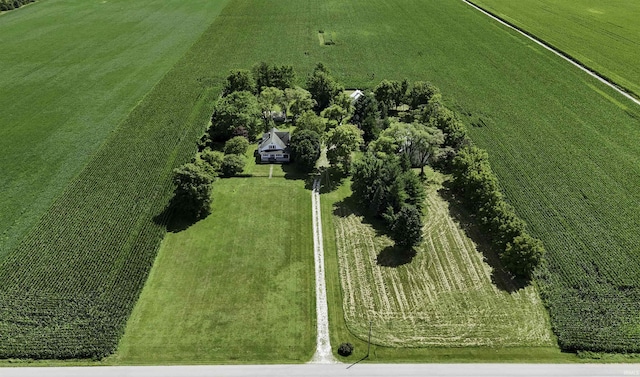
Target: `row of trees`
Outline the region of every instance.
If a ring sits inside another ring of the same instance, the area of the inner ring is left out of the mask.
[[[244,156],[249,146],[248,140],[242,136],[238,136],[226,141],[224,148],[224,153],[207,148],[197,154],[192,161],[173,170],[173,181],[176,186],[172,204],[184,218],[200,219],[206,217],[210,212],[212,185],[218,176],[229,177],[234,176],[243,171],[246,161]]]
[[[473,211],[498,253],[505,268],[516,277],[528,279],[541,261],[544,249],[541,241],[532,237],[525,229],[525,223],[517,216],[513,207],[506,202],[499,188],[497,179],[490,166],[487,153],[483,150],[473,146],[466,146],[461,149],[452,163],[453,187],[466,206]]]
[[[35,1],[36,0],[0,0],[0,11],[7,11],[11,10],[16,9],[22,6]]]

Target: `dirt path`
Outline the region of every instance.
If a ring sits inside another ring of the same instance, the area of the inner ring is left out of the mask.
[[[320,198],[320,179],[317,177],[313,184],[312,197],[313,227],[316,291],[317,334],[317,344],[316,351],[311,362],[326,364],[336,362],[332,354],[329,333],[328,310],[326,288],[324,266],[324,256],[321,215]]]
[[[520,34],[546,49],[552,52],[601,82],[608,86],[631,101],[640,106],[640,101],[628,93],[621,89],[615,84],[609,81],[596,72],[569,58],[559,51],[540,40],[528,34],[486,11],[482,8],[466,0],[462,0],[463,2],[510,29],[517,31]]]

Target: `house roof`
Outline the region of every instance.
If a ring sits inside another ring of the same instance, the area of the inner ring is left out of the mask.
[[[359,90],[355,90],[354,92],[350,94],[350,98],[352,99],[352,103],[353,102],[357,101],[360,97],[364,95],[364,93],[363,92]]]
[[[273,127],[269,132],[263,134],[262,140],[258,147],[258,150],[261,151],[268,148],[269,145],[272,144],[276,145],[279,149],[284,150],[286,149],[290,139],[290,133],[285,131],[280,131]]]

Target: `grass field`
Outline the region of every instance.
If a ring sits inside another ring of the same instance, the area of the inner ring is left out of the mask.
[[[440,195],[442,176],[432,172],[427,192],[427,213],[423,230],[424,239],[415,256],[405,255],[394,248],[380,221],[362,216],[355,202],[347,196],[350,192],[348,184],[337,193],[343,198],[334,207],[333,220],[336,234],[338,259],[344,299],[343,304],[347,327],[358,337],[366,339],[372,321],[372,342],[380,345],[402,347],[449,346],[490,346],[494,347],[517,346],[553,346],[555,343],[545,309],[534,286],[518,289],[501,272],[498,265],[490,266],[486,260],[496,261],[498,257],[485,247],[482,254],[452,214],[453,209]]]
[[[259,177],[224,179],[214,182],[212,215],[185,230],[166,234],[147,284],[130,319],[115,359],[119,363],[168,364],[177,363],[288,363],[309,361],[315,349],[315,301],[310,191],[306,190],[304,181],[285,179],[280,166],[274,165],[277,178]]]
[[[610,1],[584,0],[573,1],[539,0],[514,1],[508,0],[473,0],[472,2],[479,5],[513,24],[533,34],[579,61],[586,66],[600,73],[628,91],[640,99],[640,66],[637,61],[640,54],[640,23],[637,18],[640,13],[640,2],[617,0]]]
[[[225,2],[197,0],[187,2],[172,0],[160,3],[151,1],[99,1],[71,0],[67,1],[41,1],[2,15],[0,19],[0,42],[2,46],[0,84],[0,178],[0,257],[15,246],[94,153],[115,128],[186,51],[211,22]]]
[[[304,1],[231,0],[210,27],[121,124],[87,166],[44,215],[22,244],[12,236],[3,242],[15,245],[0,267],[0,285],[3,291],[0,325],[15,326],[19,334],[33,336],[38,342],[21,342],[41,351],[57,341],[69,342],[55,333],[44,336],[29,322],[43,313],[21,311],[13,289],[52,293],[54,313],[64,313],[64,303],[80,297],[69,313],[89,302],[101,303],[95,312],[108,317],[112,302],[124,302],[109,331],[112,340],[117,338],[144,281],[164,233],[162,216],[154,222],[170,195],[169,171],[194,155],[194,142],[204,129],[224,77],[230,68],[247,68],[262,60],[296,65],[301,81],[317,61],[323,61],[347,87],[373,87],[383,79],[429,80],[441,88],[447,102],[464,116],[465,122],[487,125],[470,129],[475,141],[490,151],[493,166],[512,204],[547,246],[549,263],[543,282],[554,328],[568,347],[602,345],[608,349],[632,349],[640,332],[640,319],[635,312],[640,294],[637,262],[640,216],[636,210],[640,195],[635,188],[640,180],[640,111],[623,98],[531,42],[494,23],[465,4],[455,1],[396,0]],[[63,2],[46,1],[2,16],[1,24],[44,5],[53,6]],[[321,29],[331,34],[335,45],[319,46],[317,33]],[[68,319],[53,316],[51,330],[67,329]],[[90,343],[96,339],[89,325],[84,339]],[[38,296],[26,308],[40,308]],[[41,196],[51,199],[58,194],[44,191]]]

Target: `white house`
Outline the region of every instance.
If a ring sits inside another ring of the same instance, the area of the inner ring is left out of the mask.
[[[261,162],[290,162],[290,151],[289,146],[290,136],[289,132],[281,131],[273,127],[269,132],[264,133],[262,139],[259,144],[257,152],[259,153]]]

